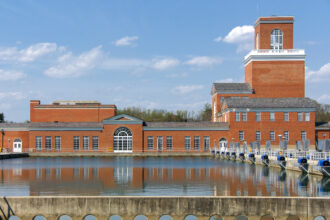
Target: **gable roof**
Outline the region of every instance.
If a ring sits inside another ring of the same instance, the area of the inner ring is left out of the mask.
[[[103,120],[102,123],[105,124],[143,124],[143,122],[142,120],[126,114],[121,114]],[[125,118],[125,120],[121,120],[124,118]]]
[[[253,91],[249,83],[213,83],[212,88],[212,94],[218,93],[223,94],[252,94],[253,92]]]
[[[229,124],[224,122],[220,122],[202,121],[198,121],[194,122],[145,122],[145,126],[142,128],[145,130],[229,130]]]

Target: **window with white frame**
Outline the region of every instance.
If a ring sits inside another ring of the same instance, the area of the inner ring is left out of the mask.
[[[148,136],[147,138],[147,142],[148,150],[153,150],[154,146],[154,143],[153,136]]]
[[[256,121],[259,122],[261,121],[261,112],[256,112]]]
[[[261,139],[261,132],[260,131],[256,131],[256,141],[260,141]]]
[[[258,51],[259,47],[259,33],[257,33],[256,36],[256,48]]]
[[[83,150],[88,150],[89,148],[89,136],[83,136]]]
[[[242,112],[242,121],[246,122],[247,120],[247,112]]]
[[[275,121],[275,112],[270,112],[270,121]]]
[[[205,136],[203,137],[204,143],[204,151],[209,151],[210,143],[210,137],[209,136]]]
[[[310,121],[310,113],[309,112],[305,112],[305,121]]]
[[[61,148],[61,136],[55,136],[55,150],[60,150]]]
[[[200,148],[200,136],[194,136],[194,150],[199,150]]]
[[[284,131],[284,139],[285,141],[289,141],[289,131]]]
[[[97,136],[93,136],[92,139],[92,146],[93,150],[98,150],[99,141],[99,137]]]
[[[172,136],[167,136],[166,139],[166,149],[168,150],[172,150],[173,144]]]
[[[75,150],[79,150],[80,140],[79,136],[74,136],[73,139],[73,149]]]
[[[244,131],[239,131],[239,141],[244,141]]]
[[[275,141],[275,132],[274,131],[270,131],[270,141]]]
[[[235,112],[235,121],[240,121],[240,112]]]
[[[42,137],[40,136],[36,136],[36,150],[42,150]]]
[[[306,140],[306,135],[307,137],[306,131],[301,131],[301,140]]]
[[[273,29],[271,33],[271,37],[270,48],[274,50],[279,50],[283,49],[283,34],[281,30],[279,29]]]
[[[163,148],[163,137],[161,136],[157,136],[157,147],[158,151],[161,151]]]
[[[284,112],[284,121],[288,122],[289,120],[289,112]]]
[[[185,141],[184,142],[185,146],[185,150],[190,150],[191,146],[191,137],[189,136],[185,136]]]
[[[51,150],[51,136],[46,136],[45,139],[45,149],[47,150]]]
[[[297,115],[297,120],[301,122],[302,120],[303,122],[303,112],[298,112]]]

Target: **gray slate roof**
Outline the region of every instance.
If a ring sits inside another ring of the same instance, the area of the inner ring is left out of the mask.
[[[90,122],[57,122],[59,123],[51,122],[33,122],[31,123],[0,123],[0,129],[3,128],[87,128],[102,128],[103,126],[103,124],[102,123]]]
[[[316,126],[316,130],[330,130],[330,122],[324,122],[320,123],[317,123]]]
[[[316,108],[317,106],[315,101],[309,98],[240,98],[242,99],[236,98],[225,98],[225,104],[226,102],[228,108]]]
[[[252,88],[251,88],[250,84],[246,83],[213,83],[212,90],[212,94],[216,93],[231,94],[241,94],[239,93],[248,94],[252,94],[253,92]]]
[[[225,128],[223,129],[229,128],[229,127],[228,123],[220,122],[202,121],[198,121],[200,122],[145,122],[145,126],[149,128]]]

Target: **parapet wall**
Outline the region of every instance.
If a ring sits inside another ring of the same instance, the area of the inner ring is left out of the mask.
[[[83,219],[87,215],[92,214],[99,220],[108,220],[110,216],[115,215],[121,216],[123,220],[133,220],[136,215],[145,215],[148,220],[157,220],[163,215],[170,215],[175,220],[183,220],[188,215],[195,215],[198,220],[205,220],[215,215],[222,217],[225,220],[233,220],[238,216],[245,216],[250,220],[260,220],[262,216],[268,215],[277,220],[285,220],[290,216],[297,216],[301,220],[312,220],[317,216],[322,216],[326,219],[330,219],[330,198],[300,197],[139,197],[141,196],[131,197],[122,196],[114,197],[94,197],[88,196],[84,197],[78,196],[54,197],[8,197],[7,200],[14,214],[22,220],[31,220],[37,215],[42,215],[48,220],[53,220],[58,219],[62,215],[69,215],[74,220]],[[8,205],[2,197],[0,203],[1,208],[7,213]]]

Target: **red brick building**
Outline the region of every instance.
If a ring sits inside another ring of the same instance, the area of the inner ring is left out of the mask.
[[[252,142],[259,141],[263,146],[267,140],[274,145],[278,145],[281,138],[287,140],[289,146],[294,146],[297,141],[309,138],[311,145],[315,145],[315,112],[316,106],[314,101],[305,97],[305,54],[304,50],[293,49],[293,17],[260,17],[255,24],[255,48],[244,58],[245,72],[245,83],[214,83],[212,87],[212,122],[146,122],[128,115],[116,115],[116,105],[104,105],[95,101],[60,101],[47,105],[42,105],[39,100],[31,100],[30,105],[30,123],[14,124],[0,124],[1,134],[1,147],[16,151],[41,151],[84,152],[93,151],[118,152],[208,152],[210,148],[228,141],[241,142]]]

